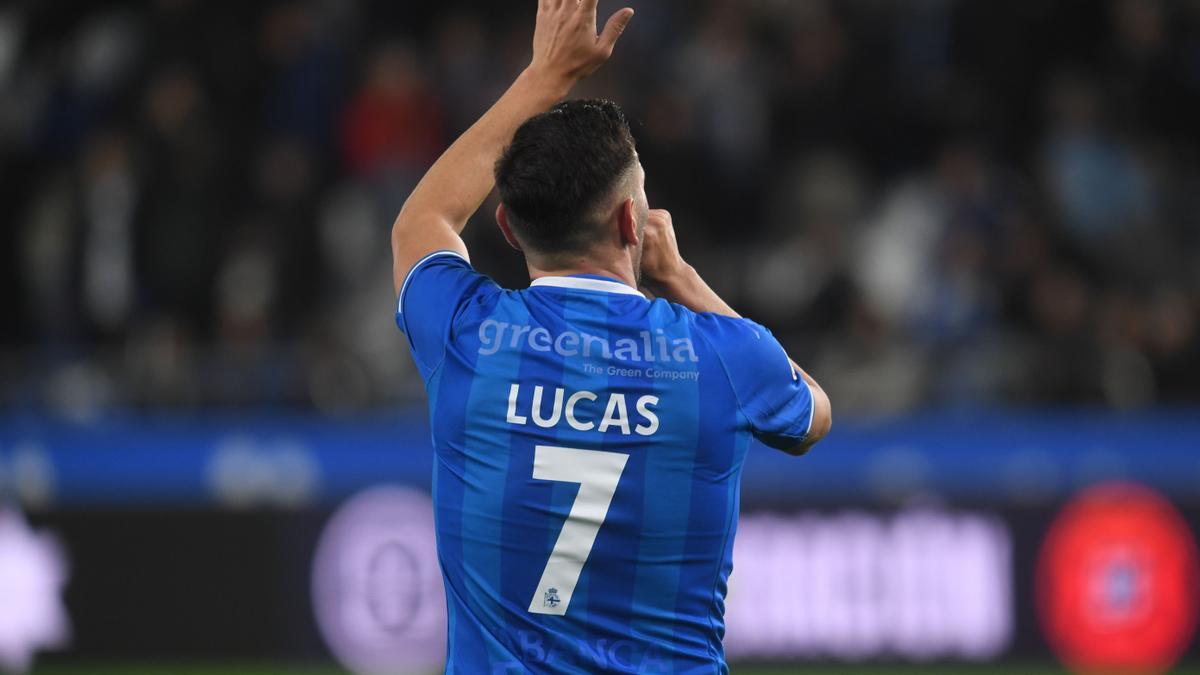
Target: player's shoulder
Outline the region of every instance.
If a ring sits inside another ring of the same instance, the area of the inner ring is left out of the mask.
[[[716,348],[722,351],[742,349],[749,345],[756,345],[765,339],[769,342],[774,341],[772,333],[765,327],[749,319],[705,312],[695,312],[685,307],[669,303],[678,316],[689,323],[694,333],[697,333]]]
[[[455,251],[444,250],[430,253],[415,263],[406,275],[399,291],[399,307],[402,312],[410,297],[414,304],[428,300],[436,306],[444,303],[448,296],[464,295],[466,291],[495,292],[499,290],[494,281],[484,274],[477,271],[466,257]]]
[[[471,312],[486,312],[488,307],[494,304],[503,291],[490,277],[476,270],[467,258],[454,251],[437,251],[426,256],[416,263],[406,276],[399,292],[396,316],[397,325],[412,339],[411,329],[425,330],[433,341],[444,341],[445,330]],[[409,322],[410,315],[417,317]]]
[[[769,329],[750,319],[711,313],[697,313],[683,307],[674,306],[679,316],[689,322],[692,336],[698,350],[715,355],[731,378],[736,379],[766,370],[774,371],[781,364],[788,364],[785,350]]]

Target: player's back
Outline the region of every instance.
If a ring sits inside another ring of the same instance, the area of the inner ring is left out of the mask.
[[[802,437],[812,402],[801,382],[794,401],[761,402],[753,378],[777,378],[796,390],[786,357],[768,333],[747,321],[694,313],[662,301],[650,302],[628,285],[593,277],[550,277],[519,293],[497,288],[459,259],[444,256],[413,277],[410,306],[421,288],[454,288],[444,308],[427,310],[430,316],[446,314],[445,321],[413,330],[412,322],[425,310],[409,308],[407,329],[429,390],[435,450],[434,491],[440,557],[446,582],[450,625],[448,672],[723,672],[723,605],[737,515],[740,470],[753,433],[781,412],[789,419],[772,432],[789,441]],[[427,328],[429,348],[418,347]],[[445,339],[437,354],[437,334]]]

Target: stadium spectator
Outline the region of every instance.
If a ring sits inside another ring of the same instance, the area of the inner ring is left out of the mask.
[[[927,405],[1047,402],[1125,407],[1200,400],[1200,131],[1200,5],[1149,0],[1113,0],[1082,20],[1073,5],[1044,3],[1025,6],[958,0],[923,3],[663,1],[640,10],[622,53],[581,96],[612,96],[629,112],[651,177],[651,201],[676,208],[689,255],[733,303],[771,320],[785,346],[814,358],[814,369],[846,412],[898,411]],[[525,50],[529,26],[482,0],[400,11],[380,3],[207,3],[175,1],[80,10],[55,3],[20,2],[0,12],[0,291],[7,300],[0,322],[0,403],[84,410],[111,405],[220,406],[249,401],[341,411],[417,400],[420,385],[389,327],[387,276],[376,243],[418,176],[514,73]],[[522,278],[518,256],[485,271],[505,282]],[[473,246],[504,246],[493,227],[472,227]],[[660,25],[688,26],[673,37],[654,34]]]

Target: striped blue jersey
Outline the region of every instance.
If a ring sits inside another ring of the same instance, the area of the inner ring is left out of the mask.
[[[547,277],[520,291],[503,290],[455,253],[433,253],[414,267],[401,289],[397,317],[427,388],[435,455],[433,485],[439,558],[444,575],[449,625],[447,673],[727,673],[722,647],[724,600],[738,512],[741,468],[752,438],[777,447],[795,446],[808,434],[813,412],[812,395],[771,333],[751,321],[695,312],[661,300],[651,301],[621,282],[593,276]]]

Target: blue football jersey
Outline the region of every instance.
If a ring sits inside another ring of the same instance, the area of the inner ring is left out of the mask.
[[[777,447],[793,447],[807,436],[814,412],[811,392],[771,333],[751,321],[695,312],[662,300],[651,301],[624,283],[595,276],[545,277],[520,292],[502,289],[456,254],[443,251],[419,261],[403,283],[396,320],[406,336],[428,392],[434,453],[433,491],[439,559],[443,570],[448,610],[448,673],[727,673],[722,645],[724,604],[739,506],[740,474],[752,438]]]

